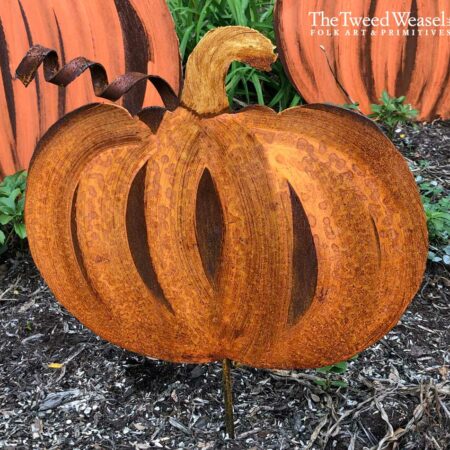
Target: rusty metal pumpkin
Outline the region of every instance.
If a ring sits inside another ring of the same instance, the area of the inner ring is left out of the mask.
[[[316,367],[348,358],[378,340],[397,322],[420,285],[427,254],[427,233],[423,211],[414,180],[402,156],[370,120],[337,107],[320,105],[292,108],[278,115],[269,108],[253,106],[236,113],[230,112],[223,82],[230,63],[235,59],[267,71],[275,58],[271,42],[256,31],[242,27],[224,27],[208,33],[189,58],[180,107],[161,116],[149,110],[139,121],[118,105],[88,105],[63,117],[41,140],[29,176],[26,205],[27,228],[33,258],[57,298],[77,318],[101,337],[132,351],[171,361],[202,362],[227,358],[258,367]]]
[[[293,83],[308,102],[328,102],[339,104],[358,102],[363,113],[371,113],[370,103],[379,103],[380,94],[385,90],[392,96],[406,96],[406,101],[419,110],[419,120],[450,119],[450,40],[446,29],[426,28],[418,29],[418,25],[398,24],[392,13],[410,13],[412,18],[423,17],[450,17],[450,0],[411,0],[401,1],[383,0],[333,1],[319,0],[312,2],[308,0],[277,0],[275,14],[275,27],[280,55],[285,68]],[[350,14],[356,19],[360,17],[381,18],[389,17],[389,24],[385,21],[375,28],[370,26],[365,28],[361,22],[352,24],[348,18],[345,23],[342,13]],[[314,26],[312,13],[322,11],[327,18],[336,17],[340,20],[337,26],[321,27],[318,18]],[[319,29],[324,32],[320,36]]]
[[[80,55],[103,62],[112,79],[125,72],[136,71],[161,75],[178,93],[180,73],[178,42],[170,13],[164,0],[91,0],[87,1],[23,0],[1,0],[0,8],[0,178],[28,166],[32,153],[38,140],[59,117],[85,104],[96,100],[89,77],[82,77],[65,89],[51,85],[38,78],[33,90],[26,91],[22,84],[12,77],[15,68],[31,44],[38,43],[50,48],[55,48],[61,56],[63,64]],[[133,113],[141,109],[142,105],[162,105],[156,89],[141,87],[135,89],[124,97],[122,104]]]

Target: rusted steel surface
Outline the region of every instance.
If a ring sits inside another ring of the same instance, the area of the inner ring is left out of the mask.
[[[269,108],[252,106],[237,113],[223,110],[226,99],[224,80],[229,65],[234,59],[268,69],[275,58],[270,40],[245,27],[226,27],[208,33],[189,59],[180,107],[172,112],[147,112],[146,121],[152,124],[152,129],[117,105],[88,105],[62,118],[42,139],[29,175],[26,203],[26,219],[31,250],[38,267],[57,298],[76,317],[100,336],[129,350],[167,360],[193,362],[229,359],[257,367],[297,368],[322,366],[351,357],[379,339],[396,324],[421,283],[427,255],[427,233],[424,215],[414,179],[400,153],[369,119],[337,107],[320,105],[292,108],[278,115]]]
[[[38,140],[54,122],[65,114],[96,99],[89,76],[82,76],[65,89],[46,83],[38,75],[32,89],[26,90],[19,80],[14,79],[14,71],[29,48],[36,43],[55,50],[60,55],[62,65],[83,54],[88,60],[101,61],[112,80],[127,72],[150,73],[167,81],[177,94],[180,86],[180,66],[178,44],[173,22],[165,0],[91,0],[87,1],[25,0],[1,0],[0,8],[0,178],[22,168],[27,168],[34,148]],[[134,114],[144,106],[163,105],[157,90],[142,83],[123,97],[120,103]]]
[[[16,70],[16,77],[21,80],[26,88],[36,76],[39,68],[43,63],[45,81],[49,82],[62,87],[66,87],[86,71],[89,69],[91,76],[92,84],[92,88],[96,96],[113,101],[117,101],[139,82],[146,80],[150,81],[156,88],[166,108],[173,111],[179,104],[178,97],[169,84],[160,77],[136,72],[129,72],[119,76],[109,84],[106,70],[102,64],[89,60],[84,57],[79,57],[75,58],[60,68],[58,55],[55,50],[46,48],[40,45],[36,45],[30,48]]]
[[[365,113],[371,113],[370,103],[378,103],[384,89],[392,96],[406,96],[406,101],[419,110],[420,120],[450,119],[450,41],[445,28],[443,34],[433,27],[428,27],[428,35],[423,28],[420,36],[417,26],[399,25],[391,18],[388,26],[371,27],[365,28],[366,34],[362,35],[360,25],[345,24],[339,13],[343,11],[351,12],[354,17],[386,17],[387,12],[410,12],[412,17],[441,17],[443,12],[446,18],[450,16],[450,0],[359,0],[351,2],[344,0],[327,1],[291,0],[276,0],[275,27],[280,55],[286,70],[297,89],[308,102],[327,102],[342,104],[355,101],[360,103],[361,110]],[[312,15],[313,11],[323,11],[326,17],[340,17],[339,26],[322,28],[324,35],[320,36],[316,27],[312,36]],[[339,36],[327,35],[326,30],[339,33]],[[410,36],[402,36],[405,31]]]

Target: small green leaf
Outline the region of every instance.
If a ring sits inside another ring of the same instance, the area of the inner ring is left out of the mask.
[[[334,387],[348,387],[348,383],[347,383],[344,381],[336,380],[332,380],[334,381],[331,381],[330,385]]]
[[[3,231],[1,229],[0,232],[0,245],[3,245],[5,243],[6,237]]]
[[[323,366],[325,367],[317,368],[316,370],[317,372],[326,374],[330,372],[332,370],[333,366]]]
[[[0,198],[0,210],[8,214],[14,214],[15,212],[15,200],[8,197],[2,197],[4,198]]]
[[[387,91],[385,89],[382,93],[381,98],[382,102],[385,103],[389,103],[390,101],[390,97]]]
[[[14,229],[16,233],[19,237],[21,239],[25,239],[27,236],[25,226],[23,223],[15,223],[14,225]]]
[[[13,216],[12,215],[4,214],[0,214],[0,225],[5,225],[9,223],[13,220]]]
[[[348,368],[348,364],[346,361],[342,361],[333,365],[331,369],[332,372],[338,374],[344,373],[347,369]]]

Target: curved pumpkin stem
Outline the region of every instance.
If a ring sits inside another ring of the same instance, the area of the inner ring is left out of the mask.
[[[270,40],[257,31],[246,27],[236,26],[218,28],[207,33],[191,54],[187,62],[185,80],[181,100],[182,105],[200,114],[217,114],[229,109],[229,104],[225,88],[225,78],[230,65],[234,61],[240,61],[260,70],[269,71],[277,57],[274,52],[274,46]]]

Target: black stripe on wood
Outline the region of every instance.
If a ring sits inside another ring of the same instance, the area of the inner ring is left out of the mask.
[[[40,134],[42,135],[46,130],[43,122],[44,118],[41,113],[41,100],[40,83],[39,76],[40,75],[36,74],[36,79],[35,86],[37,98],[37,104],[39,120],[40,128]],[[22,17],[26,32],[29,46],[31,47],[33,44],[33,40],[31,31],[27,17],[21,1],[18,1]]]
[[[408,27],[408,39],[406,39],[406,47],[404,57],[404,62],[401,66],[403,70],[399,71],[396,83],[394,96],[397,97],[405,94],[406,93],[411,82],[412,74],[414,69],[417,52],[418,38],[417,23],[410,23]],[[417,18],[418,16],[417,0],[413,0],[411,7],[411,17]]]
[[[61,117],[65,114],[66,100],[66,89],[60,85],[58,88],[58,116]],[[64,42],[62,36],[61,30],[58,19],[54,11],[54,16],[57,28],[58,34],[58,39],[61,57],[61,62],[63,66],[66,64],[66,59],[64,47]]]
[[[146,31],[137,13],[128,0],[114,0],[116,8],[118,13],[122,31],[125,54],[125,66],[126,72],[137,72],[146,73],[150,57],[149,50],[149,44]],[[146,88],[145,83],[140,83],[133,91],[125,95],[123,101],[123,106],[129,110],[132,115],[137,114],[141,109],[143,104]]]
[[[375,82],[373,70],[371,57],[372,51],[372,23],[371,21],[366,33],[366,35],[361,39],[364,39],[366,45],[361,46],[359,58],[360,60],[360,65],[362,72],[362,77],[366,83],[366,88],[367,94],[370,99],[376,99],[377,95],[375,89]],[[368,16],[372,18],[375,14],[377,5],[377,0],[370,1],[370,6]]]
[[[17,135],[17,129],[15,105],[14,92],[13,90],[12,79],[9,66],[9,53],[3,26],[1,19],[0,20],[0,69],[2,76],[5,95],[8,113],[9,118],[13,135],[15,141]],[[16,147],[14,142],[10,147],[10,152],[12,156],[14,165],[16,169],[19,169],[20,165],[18,158]],[[0,178],[3,178],[3,173],[1,173]]]

